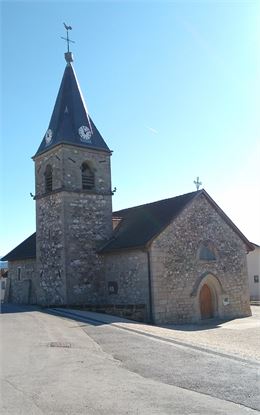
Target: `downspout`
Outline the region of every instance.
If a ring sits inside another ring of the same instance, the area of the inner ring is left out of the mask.
[[[149,248],[148,248],[146,252],[147,252],[147,256],[148,274],[148,286],[149,304],[149,323],[152,324],[154,323],[153,312],[153,302],[152,289],[151,270],[151,260]]]

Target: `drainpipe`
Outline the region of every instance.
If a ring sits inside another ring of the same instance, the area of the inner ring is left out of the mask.
[[[149,303],[149,323],[152,324],[154,323],[153,312],[153,301],[152,290],[151,271],[151,261],[149,247],[147,251],[147,255],[148,273],[148,285]]]

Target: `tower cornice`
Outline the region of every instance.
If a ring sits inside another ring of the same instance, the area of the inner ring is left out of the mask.
[[[61,142],[63,143],[58,143],[52,147],[48,148],[40,153],[37,152],[34,156],[31,157],[33,161],[44,157],[52,152],[61,148],[68,147],[76,147],[82,150],[86,149],[89,153],[93,152],[94,154],[95,152],[102,153],[111,155],[113,154],[113,150],[102,148],[97,147],[92,147],[90,148],[80,144],[76,145],[69,142]]]

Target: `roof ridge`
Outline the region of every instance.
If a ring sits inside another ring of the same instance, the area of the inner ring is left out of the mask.
[[[180,195],[170,198],[164,199],[115,212],[116,216],[122,217],[122,221],[115,230],[111,238],[100,251],[103,253],[110,252],[114,250],[128,249],[140,247],[144,247],[173,220],[197,197],[203,194],[203,190]]]
[[[200,189],[202,190],[186,193],[179,195],[163,199],[158,200],[153,202],[150,202],[139,205],[133,206],[128,208],[124,208],[113,212],[113,216],[114,215],[120,212],[142,207],[148,206],[150,205],[154,205],[158,203],[175,199],[194,194],[194,196],[195,196],[201,193],[205,189]]]

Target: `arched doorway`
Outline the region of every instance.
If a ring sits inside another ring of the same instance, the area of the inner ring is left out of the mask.
[[[214,317],[214,308],[212,294],[210,289],[208,285],[204,284],[201,289],[200,291],[199,298],[201,317],[201,319],[208,319]]]
[[[190,296],[194,298],[194,310],[193,321],[199,321],[202,319],[206,319],[214,317],[222,318],[224,315],[223,303],[222,298],[226,293],[222,285],[221,280],[217,276],[210,272],[205,272],[198,277],[194,283]]]

